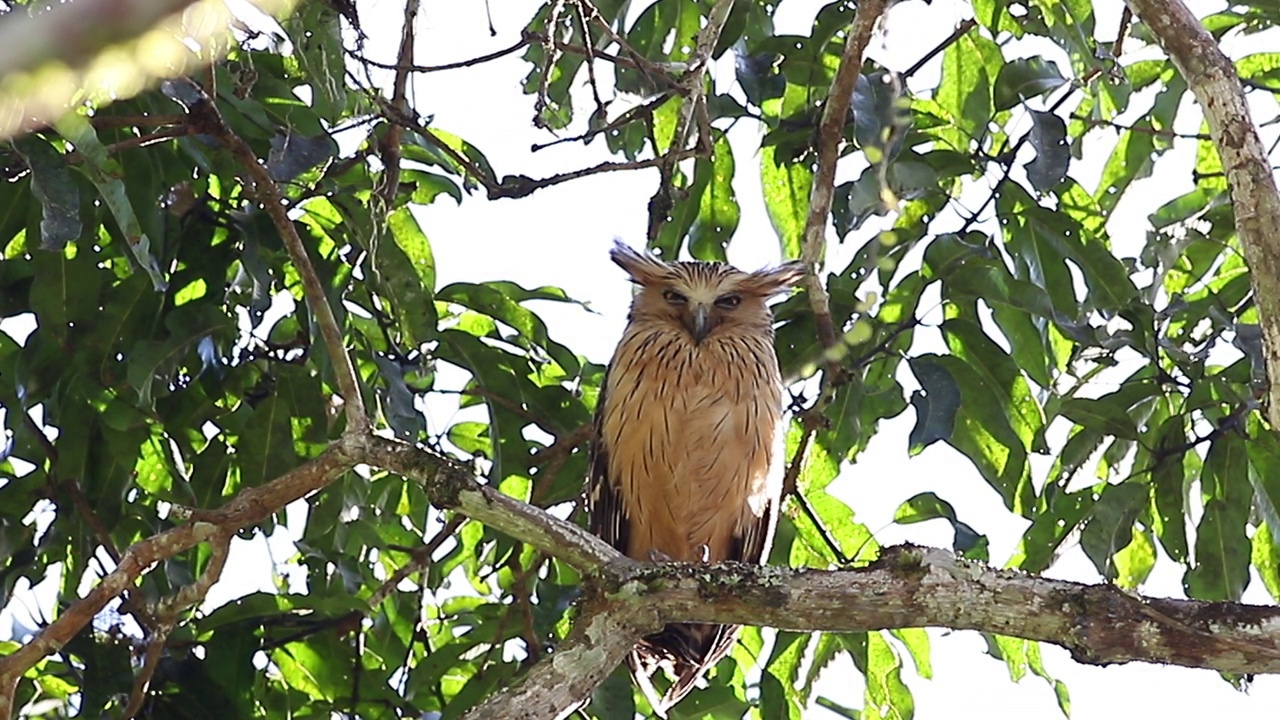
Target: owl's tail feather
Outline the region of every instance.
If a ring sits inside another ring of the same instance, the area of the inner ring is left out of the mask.
[[[636,646],[627,659],[629,669],[656,714],[665,719],[667,711],[689,693],[703,675],[730,651],[735,641],[739,626],[707,624],[668,624],[659,632],[645,637]],[[672,682],[665,694],[659,696],[652,679],[660,669],[665,669],[672,677]]]

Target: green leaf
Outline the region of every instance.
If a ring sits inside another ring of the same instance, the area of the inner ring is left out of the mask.
[[[953,149],[966,150],[969,142],[985,134],[985,127],[992,117],[993,107],[991,84],[986,55],[994,46],[992,42],[973,33],[968,33],[946,48],[943,59],[942,79],[936,92],[935,98],[938,104],[948,115],[948,119],[958,129],[959,135],[947,135]],[[995,47],[994,54],[1002,62],[999,49]]]
[[[1248,478],[1248,460],[1246,443],[1240,436],[1229,433],[1214,440],[1206,456],[1201,476],[1201,487],[1205,500],[1203,517],[1197,527],[1194,563],[1184,576],[1184,587],[1190,597],[1197,599],[1234,602],[1239,600],[1249,582],[1249,568],[1252,549],[1246,530],[1253,494]]]
[[[1187,483],[1183,460],[1185,453],[1186,436],[1184,426],[1185,420],[1181,415],[1165,419],[1156,433],[1156,450],[1151,485],[1152,523],[1161,545],[1171,558],[1178,562],[1186,562],[1189,554],[1186,533],[1187,517],[1186,513]]]
[[[1081,546],[1100,574],[1110,581],[1119,578],[1118,570],[1111,557],[1129,545],[1133,540],[1133,526],[1147,499],[1146,485],[1130,480],[1117,485],[1103,485],[1097,490],[1099,497],[1091,512],[1090,517],[1081,536]]]
[[[1030,139],[1031,145],[1037,154],[1035,159],[1027,165],[1027,176],[1032,186],[1039,193],[1048,193],[1066,177],[1070,165],[1071,155],[1067,140],[1067,130],[1065,122],[1055,114],[1031,110],[1030,115],[1033,123]]]
[[[911,524],[937,518],[943,518],[950,521],[957,519],[952,505],[931,492],[918,494],[903,502],[895,512],[894,521],[900,524]]]
[[[82,115],[71,113],[58,123],[59,132],[73,144],[81,154],[85,161],[76,166],[98,189],[101,199],[110,211],[123,234],[126,245],[143,270],[149,275],[156,290],[164,292],[168,284],[158,261],[153,254],[151,240],[143,231],[128,197],[127,190],[117,163],[108,157],[107,149],[101,143],[89,122]]]
[[[931,646],[928,632],[922,628],[903,628],[889,631],[891,635],[899,641],[908,652],[913,661],[917,674],[922,678],[931,679],[933,675],[931,660]]]
[[[864,706],[862,717],[866,720],[878,719],[893,720],[911,720],[914,716],[914,700],[910,691],[901,679],[902,663],[897,654],[881,633],[868,633],[865,670],[866,686]]]
[[[714,139],[711,162],[699,161],[695,173],[710,173],[710,178],[701,194],[698,215],[689,233],[690,252],[696,259],[726,261],[725,250],[731,237],[737,229],[741,213],[733,187],[735,165],[732,150],[724,133],[717,129],[712,134]]]
[[[1280,544],[1272,532],[1270,523],[1266,522],[1260,525],[1255,531],[1251,539],[1252,550],[1251,555],[1252,566],[1256,569],[1268,592],[1273,599],[1280,600]]]
[[[1131,543],[1114,554],[1112,559],[1116,576],[1115,580],[1118,587],[1134,590],[1144,583],[1154,568],[1156,560],[1156,551],[1151,532],[1145,529],[1133,534]]]
[[[580,368],[579,360],[568,348],[550,339],[545,323],[533,312],[521,304],[525,300],[538,299],[568,300],[563,291],[553,288],[541,288],[531,291],[512,283],[494,282],[479,284],[460,282],[442,288],[436,295],[438,300],[455,303],[487,315],[509,326],[518,332],[521,345],[526,348],[537,347],[549,354],[560,366],[567,375],[576,375]]]
[[[767,211],[773,227],[779,238],[784,258],[799,258],[809,206],[810,193],[813,179],[812,171],[805,164],[784,161],[777,157],[777,148],[772,146],[761,149],[761,181]]]
[[[347,87],[345,57],[340,17],[332,7],[321,3],[300,8],[298,12],[288,16],[283,24],[294,48],[294,58],[302,79],[308,83],[312,92],[312,105],[320,116],[332,122],[340,118],[347,105]]]
[[[942,330],[954,355],[965,360],[969,366],[981,376],[986,387],[992,390],[1002,406],[1007,419],[1027,450],[1043,451],[1044,447],[1043,433],[1044,419],[1043,412],[1014,360],[986,335],[978,323],[966,319],[954,318],[943,323]]]
[[[921,390],[914,392],[911,398],[911,403],[917,414],[917,421],[910,435],[910,454],[915,455],[938,440],[948,440],[952,435],[961,401],[961,393],[955,379],[941,363],[935,362],[927,356],[911,360],[911,368],[921,386]]]
[[[1040,57],[1012,59],[1001,68],[994,85],[993,92],[995,110],[1000,111],[1011,109],[1025,100],[1045,94],[1058,88],[1067,83],[1056,64]]]
[[[68,243],[78,238],[82,230],[79,190],[70,173],[65,157],[56,151],[48,141],[36,134],[30,134],[14,139],[13,145],[31,170],[31,192],[40,203],[42,212],[40,227],[40,247],[45,250],[61,250]]]
[[[1136,428],[1127,407],[1122,407],[1118,399],[1114,398],[1089,399],[1085,398],[1069,398],[1060,405],[1060,414],[1085,427],[1103,434],[1132,440],[1136,440],[1138,436]]]
[[[274,393],[256,405],[245,424],[236,455],[242,483],[250,487],[255,487],[274,479],[295,467],[298,463],[292,440],[291,408],[288,402]]]
[[[30,296],[31,308],[41,320],[41,325],[59,338],[65,338],[76,328],[91,329],[91,320],[97,316],[104,277],[96,266],[95,254],[88,250],[75,247],[72,254],[61,252],[41,252],[34,255],[31,262],[35,272],[35,282],[31,283]]]
[[[1035,493],[1031,485],[1026,450],[1001,410],[992,406],[989,399],[995,391],[974,371],[958,357],[924,354],[910,360],[913,373],[920,367],[925,377],[946,378],[959,389],[960,401],[954,402],[952,397],[947,397],[946,410],[955,407],[951,432],[944,440],[971,459],[986,481],[999,491],[1007,506],[1020,514],[1029,514]],[[924,385],[924,380],[918,372],[917,377]]]

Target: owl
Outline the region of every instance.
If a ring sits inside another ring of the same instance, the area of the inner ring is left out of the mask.
[[[637,286],[627,327],[610,363],[596,413],[588,496],[589,529],[627,556],[640,561],[766,562],[772,542],[781,498],[783,423],[783,386],[774,347],[773,318],[766,301],[794,285],[804,274],[800,262],[748,273],[723,263],[662,261],[617,242],[610,255]],[[674,623],[640,641],[628,657],[628,667],[660,716],[692,689],[699,678],[732,648],[738,626]],[[665,668],[673,678],[669,689],[659,698],[652,681],[659,668]]]

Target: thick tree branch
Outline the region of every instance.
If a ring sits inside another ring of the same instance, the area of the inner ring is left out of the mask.
[[[838,632],[913,627],[944,627],[996,633],[1056,644],[1069,650],[1078,662],[1100,665],[1138,661],[1204,668],[1230,673],[1280,673],[1280,607],[1139,597],[1107,584],[1092,585],[1040,578],[965,560],[941,549],[901,546],[885,549],[880,560],[867,568],[831,572],[728,564],[714,568],[691,566],[609,567],[604,592],[633,588],[634,582],[662,588],[649,594],[635,593],[636,601],[656,607],[664,622],[746,622],[789,630]]]
[[[404,443],[376,436],[370,436],[368,462],[403,476],[422,485],[433,503],[441,508],[452,509],[585,571],[591,571],[608,564],[622,560],[622,555],[605,542],[575,524],[555,518],[538,508],[502,494],[494,488],[478,483],[470,469]]]
[[[1280,607],[1138,597],[1108,584],[1089,585],[1041,578],[971,562],[940,549],[900,546],[886,549],[874,565],[857,570],[823,571],[737,564],[614,564],[602,568],[599,584],[589,596],[574,628],[586,627],[587,642],[577,637],[572,673],[588,672],[579,662],[589,657],[608,666],[591,674],[602,681],[624,656],[629,643],[658,622],[716,622],[761,625],[803,632],[846,632],[918,627],[969,629],[1052,643],[1068,649],[1079,663],[1102,665],[1138,661],[1204,668],[1236,674],[1280,673]],[[555,666],[558,653],[535,666],[522,682],[488,700],[467,717],[515,717],[487,714],[519,707],[522,719],[562,718],[594,688],[576,684],[572,695],[558,687],[567,668]],[[629,640],[589,637],[593,631],[630,632]]]
[[[1250,268],[1252,285],[1260,319],[1267,370],[1270,380],[1268,414],[1272,427],[1280,427],[1280,196],[1255,125],[1252,121],[1235,68],[1208,32],[1181,0],[1127,0],[1127,6],[1146,24],[1193,91],[1203,111],[1230,186],[1237,231]]]

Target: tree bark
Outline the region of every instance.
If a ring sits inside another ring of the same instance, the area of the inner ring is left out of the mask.
[[[1125,0],[1134,13],[1147,25],[1197,98],[1208,123],[1212,141],[1219,154],[1230,187],[1236,227],[1248,263],[1261,326],[1268,378],[1268,418],[1273,428],[1280,427],[1280,341],[1280,196],[1263,146],[1247,107],[1243,89],[1231,60],[1221,50],[1214,39],[1181,0]]]

